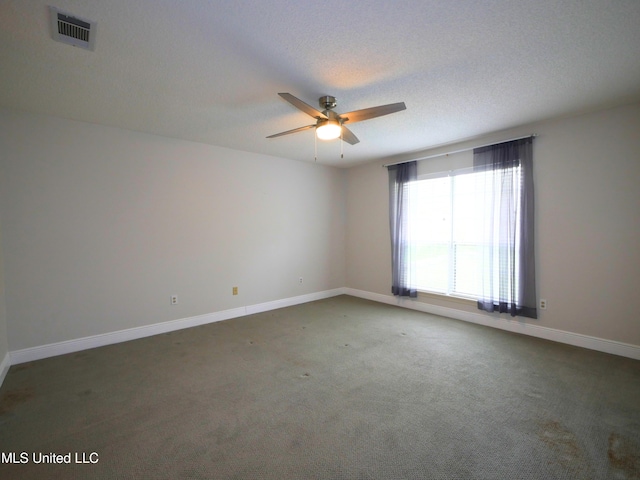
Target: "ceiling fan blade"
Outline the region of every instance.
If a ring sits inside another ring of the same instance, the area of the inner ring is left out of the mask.
[[[400,102],[398,103],[390,104],[374,107],[363,109],[341,114],[339,116],[342,120],[343,124],[353,123],[374,118],[404,110],[407,108],[404,102]]]
[[[312,107],[303,101],[292,95],[288,93],[279,93],[280,96],[287,101],[300,110],[314,118],[319,119],[329,119],[326,115],[320,111]]]
[[[314,123],[313,125],[309,125],[290,130],[272,135],[271,135],[265,138],[273,138],[289,134],[295,133],[306,130],[311,128],[315,128],[316,126]]]
[[[352,145],[359,143],[359,139],[353,134],[353,132],[343,125],[342,126],[342,140]]]

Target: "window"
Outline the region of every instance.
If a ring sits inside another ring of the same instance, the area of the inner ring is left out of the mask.
[[[490,187],[491,180],[485,172],[474,172],[471,168],[442,175],[427,175],[408,185],[411,207],[408,213],[408,220],[414,252],[415,264],[414,282],[417,290],[477,299],[482,292],[481,283],[483,255],[484,217],[484,205],[483,198],[485,190]],[[514,174],[518,177],[520,167],[516,165]],[[520,199],[520,191],[515,191],[513,196]]]
[[[537,318],[536,304],[534,238],[534,202],[532,148],[533,135],[499,144],[478,147],[473,150],[473,169],[438,177],[417,178],[416,161],[388,166],[389,176],[389,213],[392,254],[392,293],[397,296],[415,297],[418,290],[475,298],[479,309],[483,310]]]

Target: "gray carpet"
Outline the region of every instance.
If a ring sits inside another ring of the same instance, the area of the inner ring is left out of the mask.
[[[319,479],[640,479],[640,362],[346,296],[342,296],[237,319],[11,367],[0,392],[0,449],[6,461],[0,465],[0,478]],[[33,463],[52,453],[71,456],[71,464]],[[7,452],[26,453],[27,464],[7,464]],[[74,463],[78,459],[97,463]]]

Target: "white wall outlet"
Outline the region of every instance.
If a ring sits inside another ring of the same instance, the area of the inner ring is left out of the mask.
[[[176,295],[171,295],[170,300],[171,305],[177,305],[178,303],[178,296]]]
[[[298,282],[299,284],[303,284],[303,277],[299,277]]]
[[[542,310],[546,310],[547,308],[547,303],[546,299],[540,299],[539,302],[539,308]]]

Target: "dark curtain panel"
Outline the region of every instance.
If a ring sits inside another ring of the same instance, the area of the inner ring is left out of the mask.
[[[417,297],[417,291],[414,286],[413,274],[415,270],[408,222],[409,202],[409,183],[417,180],[417,161],[388,166],[389,180],[389,202],[392,255],[392,295],[407,297]]]
[[[535,284],[534,235],[534,202],[532,152],[533,137],[474,149],[474,171],[484,173],[484,210],[485,214],[481,296],[478,300],[478,308],[490,312],[498,312],[537,318],[537,304]]]

